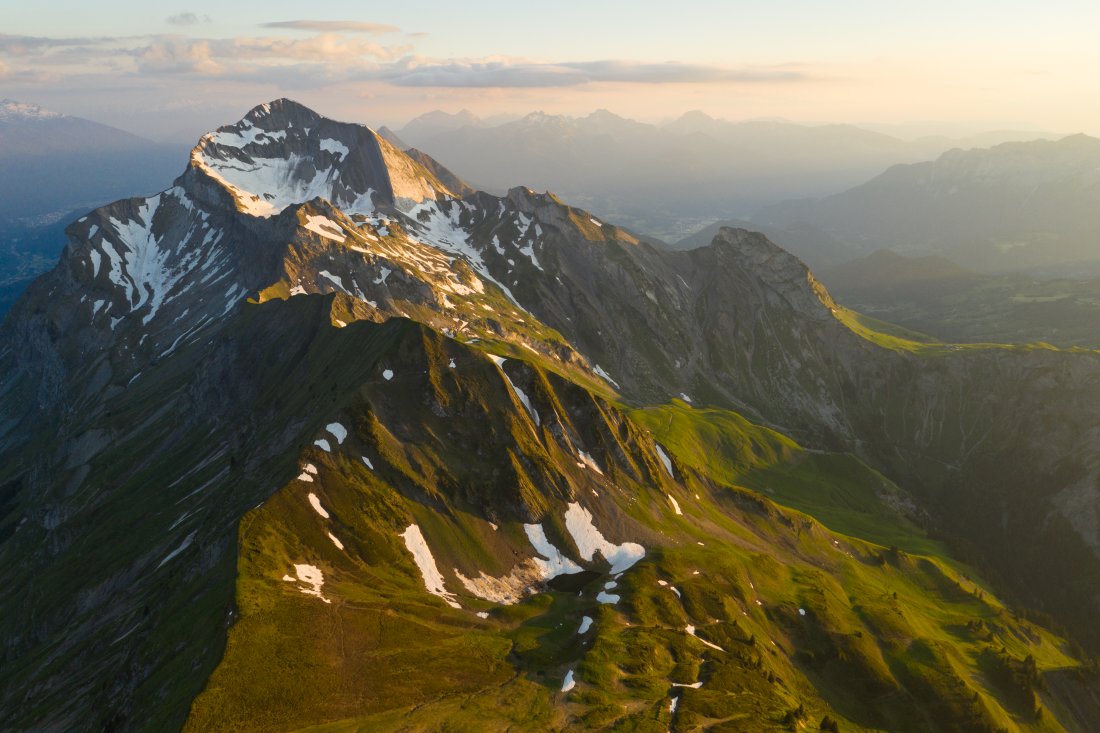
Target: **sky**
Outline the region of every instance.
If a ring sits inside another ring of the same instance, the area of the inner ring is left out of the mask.
[[[396,127],[427,111],[468,109],[483,118],[540,111],[580,116],[601,108],[648,123],[669,120],[694,109],[727,120],[778,118],[804,123],[855,123],[908,136],[932,133],[960,134],[998,129],[1100,134],[1100,3],[1089,1],[954,0],[790,0],[752,1],[560,0],[554,3],[418,0],[414,2],[191,2],[175,6],[128,0],[45,0],[0,5],[0,96],[107,123],[153,139],[189,142],[206,130],[235,121],[258,102],[290,96],[333,118]]]

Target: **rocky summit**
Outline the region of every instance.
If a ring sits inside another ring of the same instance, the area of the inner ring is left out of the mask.
[[[803,263],[755,232],[725,228],[705,247],[674,253],[558,198],[518,186],[502,197],[479,191],[436,161],[364,126],[332,121],[290,100],[276,100],[201,138],[181,176],[159,194],[105,205],[71,224],[58,266],[34,282],[0,327],[0,729],[69,731],[702,730],[1076,731],[1100,729],[1100,681],[1095,666],[1100,544],[1097,499],[1100,355],[1079,349],[937,343],[839,306]]]

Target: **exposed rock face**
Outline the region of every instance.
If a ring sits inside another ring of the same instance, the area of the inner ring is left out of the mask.
[[[373,212],[376,203],[412,205],[448,192],[434,175],[366,126],[333,122],[292,101],[283,99],[254,108],[237,124],[221,128],[203,137],[192,153],[190,175],[211,177],[232,195],[241,210],[256,216],[271,216],[293,203],[302,203],[320,196],[352,215]]]

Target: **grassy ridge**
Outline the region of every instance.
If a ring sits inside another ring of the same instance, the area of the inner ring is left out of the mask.
[[[465,346],[424,334],[397,347],[402,360],[381,359],[397,373],[392,382],[368,381],[342,420],[352,433],[332,454],[311,447],[301,458],[320,469],[314,482],[293,481],[241,522],[237,591],[240,620],[230,631],[226,657],[193,707],[188,730],[432,731],[451,730],[786,730],[816,726],[826,715],[841,722],[842,730],[1062,730],[1035,683],[1008,687],[994,671],[1033,665],[1038,672],[1077,666],[1056,635],[1014,616],[952,564],[903,512],[904,495],[852,457],[810,453],[783,436],[726,411],[694,410],[680,402],[621,415],[616,408],[537,366],[509,362],[504,369],[541,415],[538,425],[510,394],[495,365]],[[614,581],[619,603],[600,603],[595,596],[611,579],[602,560],[587,565],[598,575],[583,587],[532,594],[516,605],[498,605],[470,595],[454,574],[503,576],[533,552],[520,525],[541,520],[551,541],[571,558],[580,558],[562,522],[567,501],[581,501],[609,540],[641,542],[646,558]],[[459,610],[428,594],[399,534],[411,523],[419,524]],[[326,603],[281,578],[305,561],[323,570]],[[577,448],[590,452],[602,475],[578,462]],[[306,499],[312,491],[331,516],[323,519]],[[673,461],[667,472],[648,431]],[[594,619],[586,635],[576,633],[583,615]],[[570,670],[577,687],[560,691]]]

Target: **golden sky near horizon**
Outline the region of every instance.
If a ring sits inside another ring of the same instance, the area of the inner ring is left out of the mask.
[[[903,137],[997,129],[1100,133],[1100,47],[1094,36],[1100,24],[1100,4],[1059,0],[1048,2],[895,2],[780,0],[768,4],[703,0],[672,5],[651,0],[520,4],[492,0],[462,4],[426,0],[416,3],[366,3],[336,0],[318,8],[277,0],[258,9],[199,1],[177,9],[119,0],[91,4],[74,0],[47,0],[34,7],[0,7],[0,95],[95,119],[154,138],[188,140],[200,132],[233,119],[260,101],[287,95],[335,117],[397,127],[425,111],[469,109],[480,116],[519,115],[534,110],[579,116],[601,108],[644,121],[669,120],[695,108],[725,119],[782,118],[805,123],[843,122],[876,127]]]

